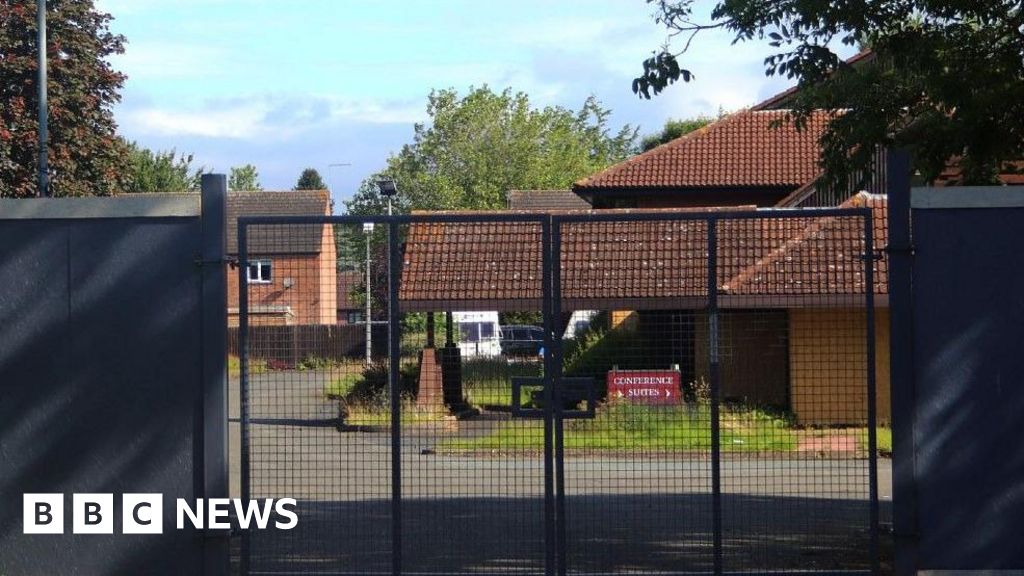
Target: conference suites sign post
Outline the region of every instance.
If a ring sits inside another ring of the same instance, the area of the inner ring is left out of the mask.
[[[681,402],[681,377],[679,371],[673,370],[614,370],[607,373],[607,387],[609,398],[617,398],[640,404],[657,405],[677,404]]]

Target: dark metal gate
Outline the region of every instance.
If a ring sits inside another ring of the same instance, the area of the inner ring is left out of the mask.
[[[388,217],[248,217],[238,219],[239,280],[237,328],[240,479],[241,498],[297,498],[299,523],[295,530],[242,532],[239,561],[242,574],[495,573],[547,574],[804,572],[871,573],[879,571],[878,424],[887,421],[888,402],[876,403],[876,363],[887,373],[887,358],[876,358],[875,301],[885,302],[884,261],[875,256],[871,198],[854,208],[788,211],[608,211],[556,214],[449,213]]]

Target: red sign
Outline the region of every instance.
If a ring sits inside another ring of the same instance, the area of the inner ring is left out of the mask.
[[[609,399],[623,399],[635,403],[655,405],[676,404],[681,401],[681,377],[679,372],[674,370],[652,371],[630,371],[609,371],[607,375],[607,386]]]

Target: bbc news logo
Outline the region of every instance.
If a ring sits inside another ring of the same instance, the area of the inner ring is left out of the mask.
[[[266,529],[271,526],[277,529],[288,530],[297,527],[296,500],[289,498],[244,501],[240,499],[215,498],[195,500],[194,505],[179,497],[175,504],[175,529],[182,530],[190,526],[197,529],[232,529],[229,519],[233,510],[239,529]],[[72,495],[72,533],[77,534],[114,534],[114,494],[77,493]],[[163,528],[163,494],[123,494],[121,498],[121,534],[162,534]],[[65,528],[64,495],[59,493],[23,494],[23,533],[28,534],[63,534]]]

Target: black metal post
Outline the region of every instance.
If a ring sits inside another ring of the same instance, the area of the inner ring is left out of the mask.
[[[229,494],[228,450],[227,369],[226,364],[227,342],[227,296],[225,260],[225,241],[227,181],[224,175],[202,175],[202,205],[201,216],[202,238],[202,329],[201,342],[203,363],[202,370],[202,421],[201,440],[203,452],[202,468],[204,475],[201,497],[207,500],[211,498],[227,498]],[[229,533],[222,537],[206,538],[204,545],[204,574],[208,576],[227,575],[230,568]]]
[[[37,62],[38,72],[37,76],[38,90],[38,119],[39,127],[38,134],[39,156],[38,195],[42,197],[50,196],[48,172],[48,96],[47,85],[48,81],[47,58],[46,0],[37,0]]]
[[[544,385],[543,389],[544,407],[544,468],[545,552],[545,574],[554,575],[557,568],[560,574],[564,569],[564,549],[561,545],[560,534],[564,534],[563,523],[564,515],[555,511],[559,506],[564,513],[564,501],[560,490],[556,493],[555,488],[554,433],[553,408],[557,403],[554,388],[560,373],[561,357],[557,350],[554,320],[557,316],[555,310],[560,309],[560,275],[558,271],[560,254],[559,250],[560,236],[557,226],[549,217],[542,224],[542,309],[544,332]]]
[[[393,222],[388,222],[389,299],[388,304],[389,318],[388,322],[389,336],[388,356],[389,360],[389,389],[391,416],[392,518],[392,571],[395,576],[400,576],[402,569],[402,496],[401,473],[401,411],[399,374],[400,368],[400,312],[398,304],[398,295],[401,270],[400,263],[398,226]]]
[[[893,442],[893,498],[894,570],[896,576],[909,576],[917,573],[917,527],[915,422],[916,386],[913,365],[913,314],[912,305],[913,251],[911,235],[910,181],[911,171],[910,153],[905,150],[890,150],[887,155],[887,166],[889,245],[886,249],[889,257],[891,419]]]
[[[721,398],[719,352],[719,314],[717,294],[717,219],[712,217],[707,220],[707,299],[709,366],[709,379],[711,402],[710,410],[712,483],[713,556],[714,574],[719,575],[723,574],[722,533],[721,470],[719,407]]]
[[[869,208],[864,218],[865,305],[867,328],[866,332],[867,344],[867,387],[868,405],[867,409],[869,468],[869,485],[870,550],[872,574],[878,574],[880,569],[879,546],[879,512],[878,489],[877,448],[876,352],[875,341],[874,277],[875,255],[873,240],[873,222],[872,213]]]
[[[427,333],[426,338],[426,347],[431,349],[435,347],[435,319],[434,312],[427,312],[426,317],[426,329]]]
[[[251,496],[249,426],[249,393],[248,386],[249,380],[248,295],[247,226],[240,218],[238,223],[237,236],[238,259],[239,321],[240,390],[240,494],[244,502],[250,500]],[[250,540],[248,531],[241,531],[240,570],[242,576],[249,575],[250,559]]]
[[[447,310],[445,313],[446,328],[445,326],[446,341],[445,346],[448,347],[454,346],[454,339],[453,328],[454,324],[452,312]]]

